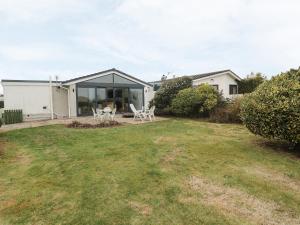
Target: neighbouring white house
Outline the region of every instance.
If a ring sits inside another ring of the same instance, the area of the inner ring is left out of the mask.
[[[188,75],[174,76],[177,77],[181,77],[186,76],[191,78],[192,80],[192,84],[193,86],[197,86],[201,84],[208,84],[212,86],[222,93],[223,97],[226,98],[231,99],[238,95],[238,83],[241,79],[240,77],[230,70],[221,70],[223,71],[219,71],[207,73],[192,75]],[[159,80],[161,81],[148,82],[154,86],[154,91],[158,90],[161,85],[163,81]],[[170,80],[172,79],[167,79]]]
[[[149,101],[153,98],[153,89],[152,85],[139,79],[113,68],[108,70],[80,77],[74,79],[63,81],[16,80],[11,80],[3,79],[1,83],[3,87],[4,97],[4,109],[22,109],[25,119],[56,118],[86,116],[92,114],[92,107],[97,108],[103,108],[107,106],[114,107],[121,113],[130,111],[129,106],[132,102],[137,109],[142,109],[143,106],[148,106]]]

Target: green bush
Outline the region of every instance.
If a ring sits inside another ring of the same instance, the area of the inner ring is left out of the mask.
[[[0,127],[1,127],[3,123],[2,120],[1,115],[0,117]]]
[[[180,91],[172,101],[171,110],[174,114],[182,116],[207,116],[212,109],[216,107],[220,99],[220,95],[211,85],[203,84],[195,88],[188,88]]]
[[[5,124],[10,124],[19,123],[23,122],[23,117],[22,110],[4,110],[3,116],[3,120]]]
[[[211,122],[226,123],[241,123],[240,110],[240,108],[242,97],[240,97],[221,105],[217,107],[213,111],[210,115],[210,120]]]
[[[255,134],[260,135],[264,137],[285,140],[294,144],[300,143],[300,68],[297,70],[291,70],[274,77],[270,80],[265,82],[258,87],[256,91],[246,96],[242,102],[241,107],[241,118],[248,129]]]
[[[257,74],[250,73],[252,74],[246,77],[248,78],[245,78],[240,81],[239,82],[238,87],[238,92],[242,94],[249,93],[253,92],[256,88],[266,80],[266,79],[267,78],[260,73],[255,73]]]
[[[155,94],[153,101],[153,103],[156,107],[156,113],[161,115],[164,114],[170,114],[171,112],[171,104],[177,93],[181,90],[188,88],[192,86],[192,82],[191,78],[187,77],[179,77],[181,78],[177,78],[170,80],[163,81],[161,86],[160,88]]]

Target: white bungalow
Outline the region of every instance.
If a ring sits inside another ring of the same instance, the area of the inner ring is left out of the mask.
[[[103,108],[107,106],[116,108],[118,113],[129,112],[129,104],[133,103],[136,109],[142,109],[143,106],[147,106],[153,95],[153,90],[152,85],[139,79],[113,68],[108,70],[80,77],[65,81],[55,81],[23,80],[1,80],[4,93],[4,107],[7,109],[22,109],[25,119],[36,118],[43,118],[47,119],[52,118],[72,117],[92,115],[92,108]]]
[[[194,75],[185,75],[175,76],[177,77],[181,77],[186,76],[191,78],[192,80],[192,84],[193,86],[197,86],[205,83],[210,85],[217,89],[220,93],[221,92],[224,98],[232,99],[233,98],[238,95],[238,83],[241,79],[240,77],[230,70],[221,70],[223,71],[218,71],[214,72],[198,74]],[[156,81],[152,82],[148,82],[154,86],[154,90],[157,90],[160,86],[163,81]]]

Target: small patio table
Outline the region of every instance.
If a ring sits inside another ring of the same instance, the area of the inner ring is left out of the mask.
[[[109,120],[110,116],[110,115],[112,111],[110,107],[105,107],[103,110],[104,116],[104,120]]]

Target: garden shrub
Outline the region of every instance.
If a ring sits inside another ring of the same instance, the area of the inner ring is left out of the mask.
[[[3,122],[6,124],[12,124],[19,123],[23,122],[23,115],[22,110],[4,110],[3,117]]]
[[[264,137],[277,139],[281,140],[285,140],[296,145],[300,143],[300,68],[297,70],[291,70],[285,73],[282,73],[265,82],[258,87],[256,91],[244,97],[241,106],[241,116],[242,120],[248,129],[255,134],[260,135]]]
[[[216,107],[210,115],[210,120],[211,122],[226,123],[242,123],[240,115],[240,108],[242,97],[240,97],[228,102],[227,102]]]
[[[217,90],[210,86],[211,85],[203,84],[194,88],[188,88],[180,91],[172,101],[171,110],[174,114],[182,116],[204,116],[208,115],[211,110],[216,107],[220,99],[220,95]]]
[[[175,97],[179,91],[187,88],[192,87],[192,82],[191,78],[187,77],[179,77],[181,78],[177,78],[170,80],[163,81],[161,86],[160,88],[155,94],[153,101],[154,102],[149,104],[153,104],[157,107],[155,112],[160,115],[167,114],[171,114],[171,105],[172,101]]]
[[[260,73],[253,74],[253,73],[249,76],[248,76],[240,81],[239,82],[238,87],[238,92],[241,94],[250,93],[254,91],[255,91],[256,88],[266,80],[266,79],[267,78]]]

